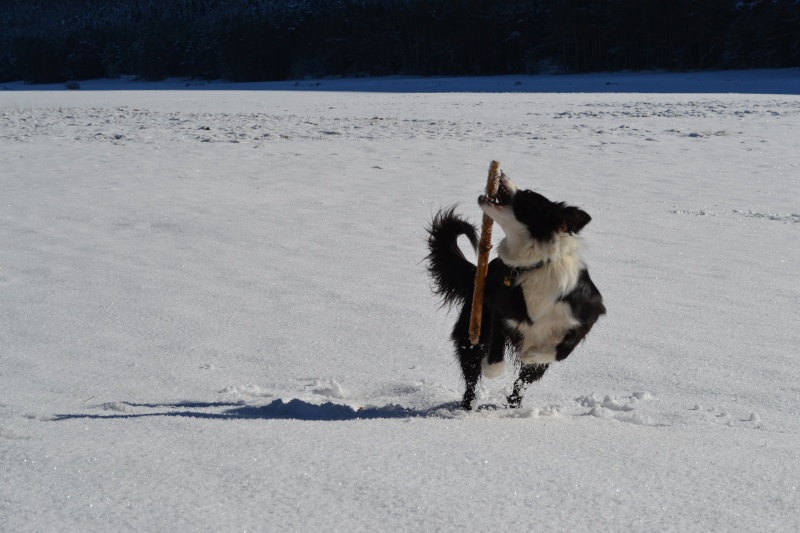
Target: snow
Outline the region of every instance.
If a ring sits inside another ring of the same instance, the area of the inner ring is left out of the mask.
[[[3,531],[561,531],[787,531],[800,529],[799,379],[800,70],[443,79],[403,78],[252,84],[88,80],[79,91],[6,84],[0,100],[0,522]],[[581,206],[594,217],[585,231],[587,264],[609,308],[584,344],[527,391],[521,410],[504,409],[515,365],[480,386],[477,412],[458,410],[462,385],[447,334],[455,317],[438,308],[425,272],[425,226],[438,208],[460,201],[462,212],[479,221],[476,203],[492,158],[520,185]]]

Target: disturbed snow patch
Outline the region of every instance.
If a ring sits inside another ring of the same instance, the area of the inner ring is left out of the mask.
[[[754,218],[785,223],[800,223],[800,214],[796,213],[792,213],[782,214],[778,213],[758,212],[750,210],[743,211],[735,209],[728,211],[715,211],[711,209],[705,208],[697,210],[687,210],[674,208],[669,211],[672,214],[681,214],[697,216],[737,216],[747,218]]]

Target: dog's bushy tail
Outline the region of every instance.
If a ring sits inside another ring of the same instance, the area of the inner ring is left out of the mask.
[[[427,258],[427,268],[434,284],[433,289],[434,293],[441,297],[442,305],[447,306],[467,301],[471,297],[473,290],[476,266],[465,258],[456,241],[460,235],[465,235],[472,244],[473,249],[477,249],[478,243],[477,229],[471,224],[455,213],[456,206],[441,210],[436,214],[428,230],[429,236],[428,240],[429,254]]]

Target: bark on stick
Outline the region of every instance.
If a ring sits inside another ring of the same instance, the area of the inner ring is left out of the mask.
[[[489,254],[492,247],[491,239],[493,220],[484,213],[482,223],[481,237],[478,248],[478,260],[474,286],[470,323],[469,327],[470,341],[473,346],[478,344],[480,337],[486,277],[488,272]],[[497,191],[500,173],[498,161],[492,161],[489,168],[486,189],[486,196],[490,198],[495,196]]]

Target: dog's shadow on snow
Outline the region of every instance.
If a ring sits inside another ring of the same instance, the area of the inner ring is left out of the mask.
[[[375,419],[442,418],[453,418],[462,412],[457,401],[422,409],[414,409],[392,404],[386,406],[353,408],[349,406],[330,402],[322,404],[315,404],[297,399],[292,399],[287,402],[277,399],[264,406],[245,405],[240,403],[214,402],[143,403],[123,402],[105,404],[104,409],[116,412],[99,414],[66,414],[54,415],[52,420],[58,421],[80,419],[94,419],[98,420],[155,417],[178,417],[233,420],[240,419],[326,421],[341,421]],[[146,412],[131,412],[146,409]],[[225,408],[222,412],[216,409]],[[491,406],[481,406],[487,408]]]
[[[456,403],[449,404],[421,410],[409,408],[393,404],[377,407],[376,406],[353,408],[349,406],[330,402],[316,404],[297,399],[287,401],[275,400],[269,404],[261,406],[242,406],[226,411],[226,415],[239,418],[278,419],[290,419],[312,421],[341,421],[365,419],[383,419],[416,418],[432,416],[443,409],[449,411],[456,408]]]

